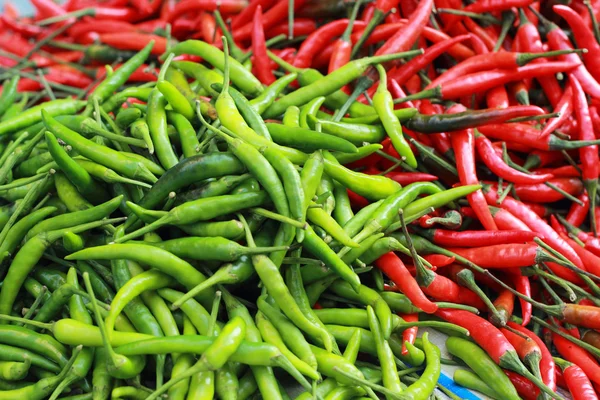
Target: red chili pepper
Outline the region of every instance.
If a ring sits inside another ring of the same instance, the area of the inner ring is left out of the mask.
[[[594,130],[596,132],[600,132],[600,113],[599,115],[597,106],[594,105],[589,107],[590,115],[592,119]],[[599,139],[600,134],[600,133],[595,136]]]
[[[289,0],[279,0],[276,4],[270,7],[263,15],[262,22],[264,30],[268,30],[276,24],[286,18],[288,11]],[[252,23],[246,23],[245,25],[241,26],[232,32],[234,40],[239,41],[250,40],[252,28]],[[302,7],[306,2],[308,0],[294,0],[294,10],[296,11]],[[220,9],[223,7],[221,2]]]
[[[478,127],[478,130],[483,134],[488,137],[508,142],[514,142],[534,149],[547,151],[558,150],[567,150],[586,146],[590,144],[594,144],[594,142],[582,142],[566,141],[561,140],[551,134],[543,138],[540,131],[531,125],[518,123],[506,123],[504,124],[491,124]],[[557,160],[553,154],[552,161]]]
[[[472,129],[465,129],[451,134],[451,141],[457,162],[456,161],[459,178],[462,185],[471,185],[479,183],[475,167],[474,140],[474,134]],[[477,191],[467,196],[467,198],[478,218],[486,230],[497,230],[497,227],[486,204],[485,199],[481,190]],[[453,106],[447,111],[450,113],[463,111],[464,109],[457,106]]]
[[[526,337],[525,338],[503,327],[501,331],[504,335],[515,348],[520,359],[534,371],[540,371],[541,376],[540,365],[542,357],[542,353],[540,348],[536,342],[530,338]]]
[[[468,329],[471,337],[478,345],[482,347],[491,358],[501,367],[513,370],[519,373],[523,373],[526,369],[520,361],[514,348],[504,336],[500,330],[486,320],[467,311],[454,309],[438,309],[436,315],[447,321],[458,325]]]
[[[504,244],[502,245],[494,245],[466,248],[448,248],[448,250],[457,254],[484,268],[498,269],[499,268],[517,268],[529,266],[536,264],[545,257],[541,248],[535,244]]]
[[[358,8],[360,7],[360,2],[357,2],[353,8],[352,13],[346,28],[339,39],[337,39],[334,43],[331,57],[329,61],[328,74],[340,68],[345,65],[351,60],[352,47],[351,35],[358,12]]]
[[[262,8],[259,4],[255,11],[253,21],[252,41],[253,59],[253,72],[261,82],[266,85],[273,83],[276,79],[270,67],[270,60],[267,53],[264,31],[262,25]]]
[[[583,147],[579,150],[579,154],[582,165],[582,176],[590,201],[590,209],[592,225],[592,230],[596,233],[596,222],[594,217],[596,200],[597,184],[597,180],[600,173],[600,158],[598,154],[598,145],[591,145]],[[574,73],[570,77],[570,84],[573,94],[573,104],[579,127],[579,140],[591,140],[595,139],[593,127],[588,108],[586,96],[580,83]]]
[[[397,285],[404,294],[420,309],[427,313],[434,313],[437,309],[437,305],[429,300],[424,294],[416,280],[412,276],[398,256],[391,252],[389,252],[378,259],[375,263],[376,266]]]
[[[572,396],[573,400],[597,400],[598,397],[592,383],[584,371],[576,364],[557,358],[556,361],[562,371],[564,379],[568,389]]]
[[[151,40],[155,41],[154,47],[152,49],[152,54],[159,55],[165,53],[167,46],[167,39],[160,36],[146,33],[128,32],[119,32],[117,33],[106,33],[99,35],[99,38],[102,43],[115,47],[122,50],[130,50],[139,51]]]
[[[424,293],[436,300],[450,302],[472,306],[480,310],[485,310],[486,306],[476,293],[465,287],[462,287],[452,280],[442,275],[432,272],[434,279],[429,282],[427,286],[423,285],[420,286]]]
[[[436,133],[430,135],[431,140],[433,145],[437,151],[446,156],[452,152],[452,145],[449,137],[447,133]],[[432,115],[441,113],[441,108],[435,108],[439,105],[434,105],[428,100],[421,101],[419,112],[425,115]]]
[[[438,254],[429,254],[421,256],[433,266],[437,268],[441,268],[449,265],[455,262],[455,257],[450,257],[446,255]]]
[[[92,79],[78,70],[66,65],[54,65],[56,66],[51,66],[45,69],[44,74],[45,79],[52,82],[79,88],[86,88],[92,83]]]
[[[492,142],[484,136],[476,132],[475,137],[475,146],[480,157],[484,164],[495,174],[507,181],[512,183],[529,184],[541,183],[545,182],[553,177],[553,174],[535,175],[527,174],[514,169],[507,165],[504,161],[501,156],[499,156],[492,145]]]
[[[527,53],[505,52],[496,52],[477,55],[461,62],[446,71],[428,85],[427,89],[431,88],[476,72],[486,71],[493,69],[512,69],[524,66],[535,60],[551,56],[551,53]]]
[[[535,53],[539,53],[544,51],[539,32],[537,28],[537,24],[533,24],[523,12],[519,15],[521,16],[520,26],[517,32],[516,38],[519,41],[523,51]],[[536,77],[536,79],[540,84],[546,96],[555,108],[562,94],[562,89],[554,75],[547,75],[545,76]],[[539,64],[546,63],[546,60],[541,59],[533,62]]]
[[[454,45],[463,41],[470,37],[469,35],[462,35],[435,44],[426,49],[424,53],[414,58],[402,66],[395,67],[388,72],[388,80],[395,80],[399,85],[403,85],[405,82],[419,71],[423,69],[441,55]]]
[[[472,230],[460,231],[456,231],[440,229],[431,229],[433,230],[418,231],[427,238],[440,246],[461,247],[465,247],[469,248],[476,247],[523,243],[530,242],[539,235],[530,231],[513,230],[491,231],[478,231]]]
[[[541,353],[540,367],[541,377],[544,383],[549,387],[554,390],[556,389],[555,370],[556,372],[555,364],[551,354],[545,343],[533,332],[524,327],[524,325],[520,325],[514,322],[510,321],[506,324],[511,328],[527,336],[536,343]]]
[[[357,194],[349,189],[347,189],[347,191],[350,201],[352,205],[353,206],[357,208],[362,208],[370,204],[370,202],[365,198]]]
[[[509,291],[505,289],[500,291],[498,297],[494,300],[493,304],[497,312],[501,319],[500,321],[494,321],[492,316],[490,320],[498,326],[504,326],[512,316],[514,309],[514,295]],[[517,347],[517,353],[519,350]],[[509,340],[511,339],[507,337]]]
[[[425,173],[417,172],[388,172],[385,176],[399,183],[404,186],[414,182],[433,181],[437,180],[438,178],[437,176]]]
[[[311,66],[313,58],[330,42],[336,37],[343,34],[350,21],[347,19],[338,19],[320,27],[307,37],[301,44],[295,59],[293,65],[299,68],[307,68]],[[355,22],[354,27],[364,26],[364,23],[357,21]]]
[[[513,284],[516,291],[528,297],[531,297],[531,287],[529,278],[521,273],[521,271],[513,271],[517,273],[511,273],[510,276],[513,281]],[[519,301],[521,309],[522,326],[526,326],[530,321],[532,313],[532,307],[531,303],[519,298]]]
[[[312,62],[312,67],[319,70],[324,70],[328,67],[331,56],[333,52],[333,43],[328,44],[319,54],[315,56]]]
[[[570,87],[567,87],[560,99],[554,110],[556,112],[561,114],[556,118],[551,119],[546,125],[542,131],[540,136],[546,136],[550,134],[560,127],[565,121],[569,119],[573,111],[573,93]]]
[[[34,46],[20,36],[10,34],[12,35],[4,35],[0,36],[0,48],[8,52],[21,57],[24,57]],[[36,54],[30,56],[29,60],[35,63],[36,67],[41,68],[56,64],[56,62],[49,58]]]
[[[504,370],[504,373],[508,376],[519,395],[521,397],[525,400],[536,400],[539,393],[539,389],[528,379],[512,371]]]
[[[44,19],[63,15],[67,13],[65,9],[61,6],[55,3],[51,0],[31,0],[32,5],[36,8],[36,19]],[[62,25],[66,25],[66,21],[62,21]]]
[[[397,99],[406,97],[407,95],[396,81],[392,80],[388,82],[390,91],[392,95],[393,99]],[[407,101],[394,106],[395,109],[400,108],[416,108],[412,101]],[[361,96],[360,100],[364,99],[366,100],[365,96]],[[369,91],[373,89],[371,88]]]
[[[508,97],[508,93],[505,87],[502,85],[491,89],[486,93],[486,103],[489,108],[500,108],[505,109],[510,106],[510,102]]]
[[[248,2],[245,0],[183,0],[178,3],[165,19],[167,22],[171,22],[180,17],[190,12],[209,11],[214,11],[218,8],[221,13],[228,14],[234,14],[241,11],[248,6]],[[248,34],[247,39],[250,35],[250,29],[248,29]]]
[[[522,221],[516,217],[508,211],[500,208],[489,206],[492,216],[497,225],[500,230],[506,230],[531,231],[531,229]],[[535,234],[540,237],[542,236],[538,233]],[[468,210],[462,209],[466,212]]]
[[[500,207],[508,211],[527,225],[533,231],[543,235],[545,242],[563,255],[580,269],[585,269],[584,265],[579,257],[571,247],[561,238],[559,234],[550,227],[545,221],[532,211],[525,206],[522,202],[516,200],[508,195],[501,204]],[[579,278],[574,272],[553,263],[548,263],[551,268],[559,277],[574,282],[580,282]],[[498,194],[495,190],[491,189],[483,192],[489,204],[497,204],[498,198]]]
[[[408,50],[413,44],[419,36],[429,21],[429,17],[431,13],[433,4],[433,0],[421,0],[419,3],[417,8],[410,17],[407,24],[401,29],[400,29],[381,46],[375,53],[377,55],[391,54]]]
[[[418,326],[414,326],[406,329],[402,332],[402,354],[407,356],[408,352],[406,346],[406,342],[409,342],[410,344],[414,344],[418,333]],[[415,322],[419,321],[419,317],[418,313],[412,314],[401,314],[397,314],[406,321],[409,322]]]
[[[152,14],[153,10],[151,4],[150,6],[149,0],[130,0],[131,5],[139,12],[143,14],[144,15],[148,15]]]
[[[597,82],[582,62],[578,55],[574,54],[565,54],[558,57],[562,60],[572,62],[578,64],[577,68],[573,70],[573,73],[581,85],[584,91],[594,97],[600,97],[600,83]],[[567,35],[555,24],[542,17],[540,20],[546,28],[547,32],[546,36],[551,49],[556,50],[569,50],[573,49],[573,46]]]
[[[600,385],[600,366],[591,354],[577,345],[553,332],[551,334],[553,342],[559,354],[567,360],[577,365],[588,377],[592,381]],[[567,333],[567,330],[561,327],[560,330]],[[567,377],[565,376],[563,370],[563,376],[567,382]]]
[[[563,234],[562,237],[575,251],[581,259],[587,271],[596,275],[600,277],[600,257],[587,250],[587,248],[581,247],[578,243],[567,236]]]
[[[535,0],[479,0],[464,8],[465,12],[466,11],[477,13],[494,12],[509,10],[512,8],[524,8],[535,2]]]
[[[27,24],[17,20],[10,17],[3,13],[0,17],[1,20],[4,25],[15,32],[28,37],[35,37],[45,32],[47,30],[42,27],[30,24]]]
[[[580,166],[567,165],[554,168],[539,168],[531,171],[532,174],[536,175],[547,174],[551,174],[557,177],[578,177],[581,175],[580,170]]]
[[[583,206],[576,203],[572,203],[571,207],[566,217],[566,221],[575,226],[580,226],[585,220],[588,214],[590,202],[589,197],[587,193],[583,193],[578,196],[579,200],[583,202]]]
[[[200,34],[204,41],[211,44],[214,42],[215,36],[214,34],[217,28],[216,25],[216,21],[213,15],[207,12],[201,12],[200,15],[200,21],[199,26],[200,30]]]
[[[258,6],[261,6],[264,10],[269,8],[278,0],[251,0],[249,4],[238,14],[233,17],[231,21],[231,28],[236,29],[252,21],[253,16],[255,11]]]
[[[468,31],[473,34],[480,38],[485,45],[489,51],[492,51],[497,41],[498,37],[494,33],[494,36],[490,36],[489,32],[480,26],[474,21],[471,18],[465,17],[463,21]]]
[[[375,4],[371,2],[371,3],[366,4],[361,15],[361,20],[366,23],[368,23],[373,17],[376,9]]]
[[[137,26],[125,21],[113,20],[94,20],[92,21],[84,21],[78,22],[68,30],[70,36],[76,40],[85,35],[91,32],[95,32],[100,34],[105,33],[112,33],[117,32],[121,33],[126,32],[134,32],[141,27]]]
[[[153,20],[149,20],[135,24],[134,27],[139,30],[143,32],[151,33],[157,30],[158,29],[166,29],[167,22],[163,20],[159,19],[151,19]]]
[[[473,93],[482,92],[507,83],[537,76],[555,74],[559,72],[568,72],[578,67],[576,63],[568,62],[549,62],[542,65],[528,65],[514,69],[508,70],[496,70],[477,72],[448,81],[440,85],[441,94],[441,98],[446,100],[459,98],[463,96],[469,96]]]
[[[365,45],[373,44],[388,39],[396,32],[407,24],[407,20],[400,20],[399,22],[390,24],[384,24],[380,25],[374,30],[366,41]],[[450,36],[443,32],[426,26],[421,34],[425,39],[434,43],[437,43],[451,39]],[[456,44],[448,49],[448,54],[458,60],[464,60],[475,55],[473,51],[467,47],[461,44]],[[357,30],[352,36],[352,41],[355,43],[362,34],[362,30]]]
[[[538,183],[536,184],[515,184],[514,187],[517,195],[523,202],[550,203],[564,199],[564,195],[542,183]],[[578,178],[555,178],[547,181],[571,195],[577,196],[583,192],[583,182]]]
[[[305,36],[310,34],[317,30],[317,25],[314,19],[308,18],[295,18],[293,26],[293,32],[294,36]],[[266,38],[272,38],[279,35],[283,34],[287,35],[289,27],[288,28],[288,23],[289,22],[285,21],[275,25],[266,32],[265,33]]]
[[[567,23],[573,32],[573,36],[576,42],[578,47],[587,49],[587,52],[582,54],[583,59],[586,66],[595,79],[600,79],[600,72],[597,71],[597,66],[600,62],[600,47],[592,31],[579,14],[569,7],[561,5],[553,5],[553,11],[562,17]]]

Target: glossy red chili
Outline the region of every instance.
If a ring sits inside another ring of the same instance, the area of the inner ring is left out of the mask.
[[[416,306],[427,313],[432,313],[436,311],[438,307],[427,298],[419,286],[419,285],[415,279],[409,272],[404,264],[398,256],[392,252],[389,252],[378,259],[375,264],[389,279],[397,285],[400,289],[413,303]]]
[[[577,345],[553,332],[551,334],[554,345],[561,356],[565,359],[579,366],[592,382],[600,385],[600,366],[591,354]],[[564,328],[560,328],[562,332],[567,332]]]
[[[503,159],[496,151],[493,146],[491,141],[481,134],[475,133],[475,146],[478,154],[485,165],[495,174],[499,177],[509,182],[517,184],[533,184],[545,182],[553,177],[553,174],[535,175],[527,174],[514,169],[505,163]]]
[[[479,183],[476,172],[474,146],[474,133],[472,129],[467,129],[456,132],[453,132],[450,136],[452,145],[456,159],[457,169],[460,181],[462,185],[470,185]],[[467,196],[470,204],[484,228],[488,230],[497,230],[497,227],[486,204],[482,191],[479,190]],[[450,113],[463,111],[464,107],[453,106],[447,111]]]
[[[554,390],[556,389],[556,384],[555,375],[556,367],[550,351],[542,339],[533,332],[524,327],[524,325],[520,325],[514,322],[510,321],[506,324],[511,328],[525,335],[535,342],[539,348],[541,352],[540,371],[543,382],[549,387]]]
[[[561,238],[559,234],[555,231],[540,217],[521,203],[508,195],[501,204],[500,207],[508,211],[527,225],[531,230],[544,236],[544,241],[562,254],[579,268],[584,269],[582,261],[573,249]],[[574,272],[562,267],[549,263],[554,272],[562,278],[576,282],[580,282],[580,280]],[[486,198],[489,204],[496,205],[498,200],[498,194],[495,189],[490,189],[484,192]]]

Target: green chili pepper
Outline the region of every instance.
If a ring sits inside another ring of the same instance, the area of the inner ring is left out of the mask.
[[[286,110],[282,118],[282,123],[285,127],[296,128],[300,128],[300,108],[296,106],[289,106]]]
[[[66,388],[79,380],[84,379],[87,375],[92,366],[94,358],[94,348],[84,348],[77,357],[67,377],[57,386],[52,395],[51,399],[58,397],[62,392]],[[69,304],[69,313],[73,319],[88,324],[92,324],[92,319],[87,310],[82,297],[78,294],[72,293],[68,300]],[[67,285],[71,286],[75,290],[80,290],[76,272],[74,268],[70,268],[67,274]]]
[[[45,136],[49,151],[52,157],[59,167],[70,181],[74,184],[79,192],[91,201],[95,203],[101,203],[107,200],[105,190],[91,178],[90,174],[68,155],[51,132],[46,132]]]
[[[35,383],[21,388],[3,391],[0,393],[0,398],[9,399],[20,399],[18,398],[37,400],[41,400],[48,397],[59,383],[65,379],[81,350],[81,346],[75,348],[69,360],[58,375],[53,376],[39,380]]]
[[[373,97],[374,107],[378,114],[386,132],[390,138],[394,147],[398,152],[399,155],[406,159],[407,164],[413,168],[417,168],[417,161],[408,143],[404,138],[401,126],[399,121],[393,112],[393,97],[387,89],[387,76],[384,68],[379,64],[376,66],[379,73],[379,85],[376,92]]]
[[[325,77],[318,79],[311,83],[283,97],[271,105],[264,113],[265,118],[271,118],[276,117],[283,113],[288,106],[293,105],[299,106],[318,96],[327,96],[332,94],[354,80],[361,76],[367,69],[371,65],[378,63],[401,58],[414,56],[423,52],[419,50],[377,57],[368,57],[352,61],[340,68],[334,71]]]
[[[42,117],[47,129],[60,139],[68,143],[82,155],[92,160],[111,168],[123,174],[132,179],[139,178],[156,183],[157,179],[147,167],[147,166],[138,161],[132,159],[123,153],[104,147],[100,146],[85,138],[56,121],[46,110],[42,110]]]
[[[42,121],[42,115],[39,111],[43,111],[51,116],[64,115],[70,115],[74,114],[82,108],[85,104],[85,102],[76,100],[66,99],[61,99],[43,103],[37,106],[35,106],[7,120],[0,123],[0,135],[9,134],[28,127],[41,121]]]
[[[306,129],[310,128],[314,128],[313,126],[309,126],[308,119],[310,117],[314,117],[324,102],[326,97],[320,96],[321,97],[316,97],[301,108],[300,112],[299,121],[300,127]],[[320,132],[322,130],[316,129]]]
[[[310,152],[320,150],[320,149],[338,151],[345,153],[356,153],[358,150],[352,143],[344,139],[335,136],[317,132],[312,130],[301,127],[294,127],[273,123],[267,123],[266,125],[273,140],[278,144]]]
[[[2,93],[0,96],[0,117],[3,116],[8,109],[14,102],[16,100],[17,92],[17,86],[20,79],[20,75],[14,75],[11,79],[6,81],[2,86]]]
[[[110,245],[87,248],[64,258],[71,260],[102,259],[109,260],[125,258],[133,260],[145,264],[151,265],[168,275],[173,277],[179,282],[190,289],[207,279],[204,275],[185,261],[160,248],[136,244],[112,244]],[[207,303],[214,293],[212,290],[208,290],[198,296]]]
[[[282,92],[297,78],[297,74],[291,73],[283,76],[264,89],[264,91],[256,97],[250,101],[251,106],[260,114],[261,114],[274,102],[278,95]]]
[[[428,339],[428,332],[424,332],[422,340],[427,362],[426,368],[419,379],[408,387],[402,394],[407,396],[406,399],[424,400],[428,399],[435,389],[441,372],[441,356],[439,348],[433,344]]]
[[[215,47],[207,43],[196,40],[187,40],[178,44],[169,50],[163,57],[164,58],[171,54],[179,55],[184,54],[188,54],[200,56],[204,60],[220,70],[224,71],[224,53]],[[235,60],[231,60],[232,78],[234,84],[244,92],[254,96],[260,94],[263,90],[262,84],[258,80],[252,73],[245,69],[242,64]],[[181,68],[181,63],[174,63],[175,67],[181,69],[185,72],[185,69]]]
[[[356,145],[361,145],[366,142],[369,143],[380,143],[385,137],[386,133],[382,126],[378,125],[372,125],[340,122],[336,122],[319,119],[310,115],[308,118],[309,124],[312,128],[317,123],[319,123],[323,132],[346,140]]]
[[[325,163],[325,170],[327,174],[337,181],[356,193],[364,197],[374,200],[378,200],[389,196],[397,191],[401,188],[400,184],[384,176],[374,175],[369,175],[353,171],[344,167],[338,163],[332,155],[324,151]]]
[[[107,366],[109,374],[114,377],[120,379],[130,379],[136,376],[142,371],[145,366],[145,358],[142,356],[137,356],[129,357],[116,353],[112,347],[110,341],[106,327],[100,313],[89,278],[88,274],[84,273],[83,277],[87,292],[90,297],[95,319],[103,342],[103,347],[106,352],[108,362]]]
[[[314,370],[317,366],[316,359],[301,331],[283,315],[276,309],[267,302],[265,297],[262,296],[257,299],[257,304],[261,312],[281,335],[283,341],[288,348],[301,360]],[[313,373],[312,379],[318,379],[318,377],[315,378]],[[264,339],[268,342],[268,337]]]
[[[490,398],[497,400],[502,400],[502,397],[495,392],[491,387],[474,373],[467,370],[457,369],[453,375],[453,380],[459,385],[479,392]]]
[[[515,399],[519,398],[518,393],[508,378],[486,352],[481,349],[478,345],[467,340],[456,337],[449,337],[446,342],[446,347],[451,354],[461,359],[472,369],[499,395],[504,399]]]
[[[126,83],[132,73],[143,64],[143,63],[148,57],[154,45],[154,41],[150,41],[142,50],[132,57],[127,60],[118,70],[111,74],[95,88],[89,97],[90,104],[93,104],[93,101],[97,101],[101,103],[108,99],[119,88]]]

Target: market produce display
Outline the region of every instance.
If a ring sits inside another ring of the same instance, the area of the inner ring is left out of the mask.
[[[2,81],[0,108],[0,399],[290,399],[461,399],[441,378],[443,364],[458,365],[453,382],[491,399],[598,399],[600,392],[600,208],[598,201],[600,125],[600,2],[521,0],[321,0],[69,0],[60,5],[51,0],[31,0],[36,14],[23,17],[8,3],[0,17],[0,58]],[[449,359],[431,339],[432,329],[444,333]]]

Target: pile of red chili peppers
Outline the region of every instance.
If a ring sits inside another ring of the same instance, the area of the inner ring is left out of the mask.
[[[476,346],[451,332],[447,348],[463,368],[454,376],[457,383],[496,399],[549,397],[559,387],[581,400],[599,399],[600,389],[600,219],[598,180],[600,173],[600,1],[491,0],[353,0],[69,0],[60,6],[52,0],[30,0],[36,11],[34,16],[20,16],[9,2],[0,16],[0,70],[4,84],[0,101],[0,125],[36,105],[62,98],[87,99],[100,83],[118,74],[120,67],[154,40],[148,59],[126,77],[121,103],[102,108],[116,116],[121,107],[145,111],[153,101],[136,88],[153,88],[165,58],[184,73],[208,119],[223,85],[206,83],[224,70],[207,54],[192,49],[194,39],[223,50],[227,39],[229,55],[267,88],[294,74],[259,113],[260,126],[275,143],[309,153],[315,150],[350,151],[344,156],[324,159],[329,179],[316,190],[313,207],[327,210],[355,243],[383,241],[352,259],[354,268],[376,267],[360,277],[379,294],[409,327],[402,331],[402,355],[415,365],[430,345],[418,338],[418,321],[442,320],[466,329]],[[367,304],[370,293],[353,292],[351,279],[334,285],[310,261],[301,268],[305,284],[323,283],[314,308],[327,327],[339,326],[332,336],[350,347],[344,324],[327,312],[349,298],[354,308]],[[348,198],[354,217],[387,204],[393,215],[371,215],[357,228],[344,225],[354,220],[329,204]],[[379,177],[414,189],[414,194],[395,199],[380,183]],[[238,96],[256,97],[232,69],[232,82]],[[402,292],[413,306],[395,306],[392,292]],[[341,240],[330,231],[314,229],[329,244]],[[355,250],[346,243],[337,243],[340,260]],[[447,302],[478,309],[479,313],[441,306]],[[285,154],[297,165],[310,163],[297,153]],[[363,390],[330,398],[358,398],[369,394]],[[190,104],[174,111],[197,118]],[[301,263],[304,258],[292,249],[287,257]],[[384,371],[382,393],[391,398]],[[196,71],[193,62],[216,67]],[[283,126],[295,130],[296,139],[285,134]],[[317,134],[326,133],[329,141],[321,142]],[[10,386],[0,376],[0,389]],[[465,188],[460,196],[447,193]],[[403,214],[413,221],[406,228]],[[169,117],[169,126],[181,127]]]

